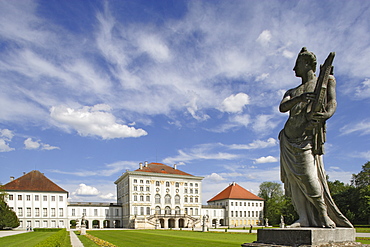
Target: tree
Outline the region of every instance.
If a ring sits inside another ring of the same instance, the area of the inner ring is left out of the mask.
[[[359,200],[355,202],[358,207],[358,214],[357,216],[360,220],[367,221],[368,224],[370,224],[370,161],[369,161],[362,166],[362,170],[357,174],[353,174],[352,177],[352,185],[355,186],[359,195]]]
[[[258,196],[264,199],[265,200],[264,209],[264,217],[269,219],[269,223],[273,225],[279,224],[282,208],[283,196],[284,198],[282,187],[281,189],[281,184],[274,182],[264,182],[260,184],[259,188],[259,192]]]
[[[10,209],[5,200],[6,194],[5,192],[1,191],[0,192],[0,230],[6,228],[14,228],[19,226],[19,222],[18,218],[13,210]]]

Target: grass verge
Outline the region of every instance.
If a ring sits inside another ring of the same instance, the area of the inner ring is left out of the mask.
[[[27,247],[31,247],[35,245],[49,237],[54,234],[56,233],[54,232],[26,232],[28,233],[24,233],[10,236],[2,237],[0,241],[0,247],[20,247],[18,246]]]
[[[200,247],[207,246],[224,247],[235,246],[239,246],[243,243],[256,241],[256,234],[236,233],[203,232],[183,231],[159,230],[112,230],[110,231],[89,231],[89,234],[109,242],[120,247],[130,247],[153,246],[169,247],[184,246]]]

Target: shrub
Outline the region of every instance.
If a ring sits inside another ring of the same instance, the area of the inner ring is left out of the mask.
[[[42,241],[33,247],[70,247],[71,245],[70,241],[69,232],[65,231],[67,230],[63,228],[64,229],[58,229],[60,230],[46,239]]]
[[[36,232],[58,232],[63,229],[65,228],[34,228],[33,230]]]

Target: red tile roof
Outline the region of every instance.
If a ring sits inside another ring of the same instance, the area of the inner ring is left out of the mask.
[[[66,192],[67,194],[67,191],[63,189],[47,178],[44,174],[39,171],[35,170],[32,171],[6,184],[2,187],[3,190],[8,191],[30,191],[51,192]]]
[[[143,165],[141,170],[140,168],[134,171],[139,172],[150,172],[155,173],[172,174],[179,175],[194,176],[192,175],[182,171],[166,165],[161,163],[151,163],[146,165]]]
[[[211,199],[206,202],[208,202],[226,199],[239,199],[258,200],[264,200],[245,189],[239,185],[235,183],[232,183],[226,188],[214,197]]]

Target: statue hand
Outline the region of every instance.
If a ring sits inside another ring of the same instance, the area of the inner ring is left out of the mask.
[[[306,102],[311,101],[315,99],[315,93],[309,92],[308,93],[304,93],[299,96],[301,102]]]
[[[328,113],[324,112],[316,112],[318,113],[314,113],[312,117],[312,120],[319,121],[328,120],[326,119],[330,118],[330,115]]]

